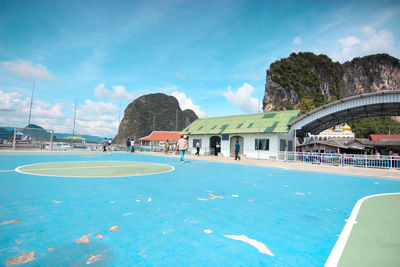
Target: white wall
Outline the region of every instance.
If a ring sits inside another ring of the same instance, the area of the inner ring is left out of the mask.
[[[259,134],[229,134],[229,140],[227,141],[221,140],[221,152],[225,158],[231,156],[230,146],[231,138],[234,136],[239,136],[243,137],[243,147],[241,147],[241,154],[248,158],[256,158],[265,159],[276,158],[280,148],[280,139],[286,139],[286,151],[288,148],[288,141],[292,141],[292,136],[286,133],[261,133]],[[196,153],[196,149],[193,145],[193,139],[202,139],[201,143],[200,156],[210,152],[209,144],[211,135],[196,135],[192,134],[189,138],[189,153],[193,154]],[[269,139],[269,151],[255,150],[255,139]],[[218,136],[222,138],[222,135],[216,135]]]

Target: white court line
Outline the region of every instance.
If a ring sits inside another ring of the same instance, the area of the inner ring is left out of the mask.
[[[0,172],[13,172],[15,170],[0,170]]]
[[[154,175],[169,172],[170,172],[176,169],[172,166],[167,164],[163,164],[150,162],[127,162],[126,161],[127,165],[115,165],[111,166],[81,167],[75,167],[76,169],[97,168],[121,167],[125,167],[135,165],[139,165],[143,164],[148,165],[153,165],[151,164],[158,165],[167,166],[171,169],[168,170],[159,172],[160,171],[149,173],[144,173],[139,175],[135,175],[129,174],[129,175],[107,176],[82,176],[82,178],[104,177],[118,177],[135,176]],[[38,174],[26,172],[26,170],[23,171],[19,169],[21,168],[40,164],[59,163],[74,163],[83,162],[81,161],[66,161],[62,162],[56,162],[38,163],[21,166],[16,168],[15,171],[21,173],[31,175],[47,176],[54,177],[54,176],[59,177],[56,175]],[[70,168],[61,168],[39,169],[28,169],[28,171],[41,170],[47,170],[66,169],[70,169],[73,167],[68,167]],[[82,161],[85,162],[91,163],[98,162],[106,162],[104,161]],[[66,176],[62,175],[62,177],[78,177],[74,175],[72,176]]]
[[[367,196],[357,201],[356,205],[355,205],[349,218],[338,239],[325,264],[325,267],[333,267],[337,266],[342,255],[342,254],[352,230],[353,226],[357,223],[356,219],[358,215],[360,208],[364,201],[370,198],[379,196],[392,195],[400,194],[400,193],[387,193],[383,194],[378,194]]]
[[[72,169],[84,169],[101,168],[118,167],[135,167],[131,165],[113,165],[111,166],[96,166],[88,167],[90,166],[76,167],[67,167],[53,168],[35,169],[24,169],[24,171],[28,171],[45,170],[55,170]],[[19,166],[18,169],[20,168]],[[138,163],[137,165],[139,165]]]

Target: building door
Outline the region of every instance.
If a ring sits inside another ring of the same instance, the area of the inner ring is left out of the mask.
[[[244,150],[244,141],[243,137],[239,136],[232,136],[230,139],[230,154],[232,158],[235,154],[235,145],[237,140],[240,146],[239,156],[240,155],[242,155]]]
[[[221,137],[217,136],[211,136],[210,139],[210,155],[219,155],[217,154],[221,152]]]

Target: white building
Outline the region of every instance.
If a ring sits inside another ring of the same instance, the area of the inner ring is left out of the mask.
[[[288,129],[287,124],[296,118],[299,114],[299,110],[289,110],[287,111],[282,111],[252,114],[232,116],[198,119],[183,130],[181,134],[189,135],[189,150],[193,155],[196,151],[196,143],[200,142],[201,146],[200,155],[215,155],[219,154],[225,157],[234,156],[235,145],[237,140],[240,145],[240,154],[248,158],[277,159],[279,152],[290,151],[294,151],[293,136],[288,134]]]
[[[311,138],[313,140],[315,139],[319,141],[327,141],[333,139],[354,139],[355,136],[351,129],[351,127],[346,123],[342,124],[339,124],[334,127],[330,128],[323,131],[317,135],[312,135]]]

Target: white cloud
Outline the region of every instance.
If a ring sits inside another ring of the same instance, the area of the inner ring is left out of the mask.
[[[105,87],[104,82],[103,84],[99,84],[98,86],[94,88],[94,93],[96,97],[102,99],[107,98],[107,96],[109,97],[111,93],[111,91],[106,88]]]
[[[175,73],[177,77],[183,80],[187,79],[186,78],[181,72],[177,72]]]
[[[375,29],[369,26],[366,26],[361,29],[359,37],[353,36],[348,36],[343,38],[337,39],[340,47],[339,51],[335,51],[332,55],[333,59],[343,62],[351,59],[355,57],[358,57],[376,53],[387,53],[393,56],[400,57],[400,47],[398,43],[396,43],[395,37],[392,31],[388,29],[375,30]]]
[[[55,80],[55,76],[48,71],[46,66],[40,65],[42,64],[33,65],[31,62],[23,60],[18,60],[14,61],[2,61],[1,65],[3,69],[27,81],[44,80],[51,81]]]
[[[94,93],[97,98],[104,99],[111,99],[109,98],[116,100],[126,100],[131,101],[136,98],[135,97],[132,93],[127,92],[125,86],[112,86],[112,90],[107,89],[103,83],[94,88]]]
[[[293,42],[292,40],[293,44],[297,44],[295,45],[300,44],[302,43],[302,38],[300,36],[296,36],[293,40]]]
[[[28,124],[30,105],[30,98],[23,98],[21,94],[17,92],[6,93],[0,90],[0,106],[2,107],[0,110],[0,126],[9,126],[24,127]],[[53,129],[56,124],[56,121],[60,121],[59,124],[61,125],[65,124],[64,117],[62,110],[62,105],[58,103],[52,104],[35,99],[33,101],[31,116],[31,123],[36,124],[44,128],[48,128]]]
[[[254,113],[258,112],[260,106],[261,107],[262,106],[260,102],[255,98],[251,97],[251,95],[254,90],[254,88],[250,85],[246,83],[243,83],[245,84],[236,91],[237,92],[232,92],[230,85],[228,88],[228,91],[224,93],[225,98],[230,102],[235,105],[239,107],[243,112]]]
[[[186,93],[181,93],[177,91],[175,91],[170,94],[173,96],[178,100],[180,107],[182,110],[189,109],[193,110],[197,115],[198,117],[203,118],[206,116],[205,112],[201,111],[199,105],[195,105],[192,100],[192,99],[187,97],[185,94]]]
[[[115,105],[111,103],[97,102],[87,99],[83,105],[78,105],[77,109],[75,131],[81,134],[88,134],[98,136],[115,137],[119,124],[118,120],[119,108]],[[58,103],[52,104],[33,98],[31,123],[38,125],[46,129],[51,129],[56,132],[67,133],[72,133],[73,125],[74,104],[66,103]],[[0,126],[6,126],[25,127],[28,123],[30,104],[30,97],[24,98],[19,92],[11,92],[7,93],[0,90]],[[64,114],[69,110],[69,115]]]

